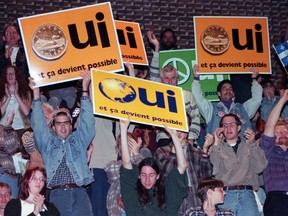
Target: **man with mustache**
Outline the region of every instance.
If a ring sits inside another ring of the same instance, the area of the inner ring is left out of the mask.
[[[268,165],[263,175],[264,177],[264,185],[267,196],[264,205],[264,215],[275,216],[281,215],[282,216],[288,216],[288,150],[288,124],[284,121],[279,119],[281,111],[287,102],[288,98],[288,90],[286,89],[283,95],[270,114],[266,123],[264,132],[260,138],[260,146],[265,153],[266,157],[268,161]]]
[[[194,74],[194,80],[192,84],[192,93],[193,93],[198,107],[201,114],[204,118],[206,122],[207,126],[207,132],[213,134],[215,130],[219,125],[221,118],[226,114],[231,113],[235,114],[239,117],[241,122],[242,128],[240,132],[240,137],[242,137],[244,132],[247,128],[251,128],[250,120],[255,114],[261,104],[262,96],[262,88],[260,84],[256,80],[258,73],[257,69],[252,69],[252,79],[253,79],[251,91],[252,93],[252,98],[251,98],[242,104],[234,102],[235,96],[232,85],[230,80],[224,80],[219,83],[217,87],[217,93],[220,99],[219,103],[214,103],[207,100],[203,97],[200,83],[199,70],[199,66],[195,64],[193,68]]]

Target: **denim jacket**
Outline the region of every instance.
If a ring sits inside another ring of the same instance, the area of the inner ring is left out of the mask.
[[[57,136],[53,130],[48,127],[46,123],[41,101],[33,101],[32,105],[31,124],[34,131],[35,142],[42,155],[47,174],[47,186],[50,183],[64,155],[66,155],[67,163],[75,181],[78,186],[87,185],[94,181],[94,179],[89,170],[86,153],[87,149],[95,134],[95,122],[92,107],[92,103],[88,97],[81,97],[81,111],[78,119],[77,130],[73,132],[64,140]]]

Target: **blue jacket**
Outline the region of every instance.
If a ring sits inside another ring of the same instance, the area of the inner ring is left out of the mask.
[[[95,122],[92,107],[92,103],[88,97],[81,97],[81,111],[78,119],[77,130],[72,133],[64,140],[57,136],[53,130],[48,127],[46,123],[41,101],[33,101],[32,106],[31,123],[34,133],[35,142],[42,155],[47,174],[47,185],[49,185],[64,155],[66,154],[67,164],[72,173],[75,182],[78,186],[87,185],[94,181],[94,179],[89,170],[86,153],[87,149],[95,134]]]

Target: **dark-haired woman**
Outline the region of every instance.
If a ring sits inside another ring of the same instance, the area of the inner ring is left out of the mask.
[[[11,113],[15,113],[13,121],[12,126],[17,133],[20,139],[25,128],[29,127],[28,118],[28,114],[30,113],[31,105],[31,92],[27,81],[22,73],[14,66],[11,65],[6,67],[1,75],[0,80],[0,106],[2,115],[2,119],[0,120],[0,124],[5,124]]]
[[[139,168],[131,163],[131,159],[129,153],[127,141],[127,129],[130,122],[129,119],[127,121],[123,120],[120,121],[121,136],[122,160],[123,164],[120,171],[121,194],[127,216],[140,216],[151,215],[156,216],[160,215],[175,216],[183,199],[187,194],[187,176],[185,172],[187,165],[178,136],[177,132],[166,127],[165,128],[172,138],[176,149],[177,164],[177,168],[173,169],[164,185],[163,183],[161,171],[156,161],[152,158],[147,158],[141,161],[139,165]]]
[[[21,182],[21,193],[18,199],[13,199],[9,201],[5,209],[4,215],[11,216],[19,216],[23,215],[34,216],[61,216],[54,204],[46,201],[44,195],[45,197],[46,183],[45,185],[46,179],[46,173],[45,168],[35,167],[27,170],[26,171]]]

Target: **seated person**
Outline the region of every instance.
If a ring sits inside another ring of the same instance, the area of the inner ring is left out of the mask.
[[[4,211],[7,204],[11,199],[12,194],[12,190],[10,186],[5,182],[0,182],[0,216],[4,216]]]
[[[208,180],[203,180],[199,185],[197,190],[197,194],[198,196],[202,201],[202,206],[199,206],[195,208],[191,208],[186,211],[184,215],[187,216],[196,216],[203,215],[212,216],[221,215],[230,216],[234,216],[234,214],[231,210],[217,207],[217,204],[220,204],[224,202],[224,199],[226,194],[224,190],[223,189],[224,185],[222,181],[215,179],[206,179]]]
[[[45,200],[46,182],[46,171],[44,168],[34,167],[35,168],[28,169],[25,173],[21,182],[21,193],[19,198],[10,200],[7,205],[5,209],[5,215],[14,216],[28,215],[29,216],[37,215],[56,216],[61,216],[54,204],[49,202]]]

